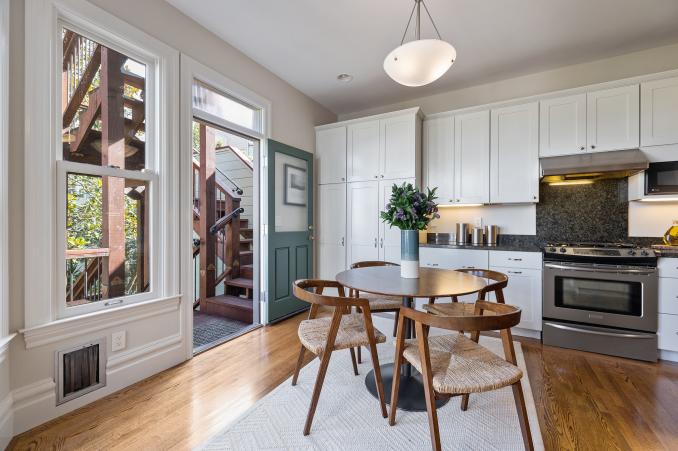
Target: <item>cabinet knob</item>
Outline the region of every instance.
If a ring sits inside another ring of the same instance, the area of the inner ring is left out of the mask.
[[[597,147],[595,145],[591,145],[591,148],[594,149]]]
[[[345,181],[345,178],[343,177],[342,176],[341,181]]]
[[[384,178],[384,175],[382,173],[381,178]]]
[[[374,240],[374,247],[377,248],[378,239],[375,237]]]
[[[378,177],[378,175],[375,175],[374,178],[377,179]]]
[[[585,150],[585,146],[581,146],[580,149],[580,150],[584,151]]]

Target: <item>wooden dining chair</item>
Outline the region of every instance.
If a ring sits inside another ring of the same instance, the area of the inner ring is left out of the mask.
[[[301,347],[291,384],[296,385],[306,349],[320,358],[320,364],[303,433],[305,435],[309,434],[314,415],[332,352],[343,349],[349,349],[352,357],[354,373],[358,375],[353,348],[366,346],[370,348],[382,416],[387,418],[382,380],[376,345],[386,341],[385,335],[373,327],[369,303],[366,299],[345,297],[344,287],[336,281],[312,280],[304,279],[293,282],[293,293],[299,299],[311,304],[308,319],[299,323],[298,334],[301,343]],[[320,306],[328,307],[333,310],[331,317],[316,317]],[[325,288],[336,288],[340,296],[327,296],[322,294]],[[360,313],[350,313],[353,307],[360,309]]]
[[[360,297],[368,300],[372,312],[395,312],[393,332],[393,337],[397,336],[396,335],[399,309],[402,305],[402,298],[395,296],[380,295],[364,292],[362,293],[357,290],[349,289],[349,296],[354,297]],[[351,269],[386,266],[400,266],[399,264],[385,261],[362,261],[351,264]],[[361,348],[357,348],[357,357],[358,363],[362,363],[361,354]]]
[[[389,422],[391,426],[395,425],[400,377],[400,372],[395,370],[408,360],[422,375],[433,451],[441,448],[436,406],[436,398],[464,395],[495,390],[508,386],[512,387],[525,449],[534,450],[521,383],[522,371],[518,368],[510,328],[520,323],[521,310],[515,306],[478,300],[474,305],[473,315],[438,316],[404,307],[400,311],[396,344],[396,352]],[[462,330],[477,331],[500,330],[505,360],[462,334],[450,334],[428,337],[429,327],[458,331]],[[405,340],[405,320],[413,321],[418,337],[412,340]]]

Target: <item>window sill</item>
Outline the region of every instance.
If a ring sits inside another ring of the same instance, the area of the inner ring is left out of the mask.
[[[178,310],[181,303],[181,294],[170,297],[152,300],[69,318],[57,320],[42,325],[20,330],[25,340],[26,349],[30,349],[107,328]]]

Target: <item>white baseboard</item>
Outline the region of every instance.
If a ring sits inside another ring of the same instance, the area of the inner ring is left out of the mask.
[[[122,389],[137,382],[174,366],[184,361],[186,357],[182,340],[180,335],[175,334],[110,357],[107,363],[106,386],[58,406],[56,404],[56,383],[50,378],[41,380],[23,387],[16,389],[12,392],[13,430],[14,435],[22,433],[45,422],[58,417]]]
[[[2,400],[0,400],[0,449],[6,449],[14,434],[13,417],[13,407],[12,409],[13,400],[12,393],[8,393],[6,397]]]
[[[678,362],[678,352],[666,350],[659,350],[659,359],[661,360],[674,362]]]

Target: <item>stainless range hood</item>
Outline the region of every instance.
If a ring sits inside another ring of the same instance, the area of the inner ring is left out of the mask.
[[[645,170],[649,167],[649,162],[645,155],[638,149],[618,151],[587,153],[572,155],[540,158],[542,182],[564,182],[580,180],[597,180],[613,178],[624,178]]]

